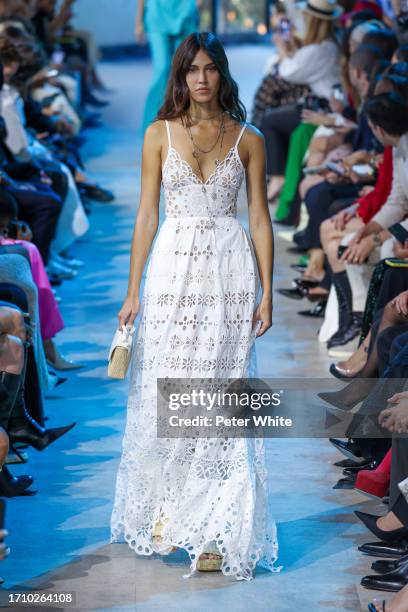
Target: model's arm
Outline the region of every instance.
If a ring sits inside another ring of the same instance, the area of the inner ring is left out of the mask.
[[[262,297],[255,314],[254,321],[261,320],[263,324],[256,336],[262,336],[272,324],[272,292],[273,270],[274,250],[272,225],[266,195],[266,171],[264,138],[259,131],[251,127],[246,133],[246,141],[248,153],[246,169],[246,175],[249,218],[249,228],[258,265],[262,289]]]
[[[135,35],[136,41],[140,43],[143,42],[144,35],[144,31],[143,20],[144,14],[145,0],[137,0],[137,10],[135,26]]]
[[[127,297],[118,315],[120,325],[132,325],[137,315],[139,308],[139,293],[142,276],[145,265],[152,243],[157,231],[159,220],[159,210],[161,175],[161,152],[162,132],[160,124],[154,122],[146,131],[143,148],[142,161],[141,190],[140,203],[133,232]]]

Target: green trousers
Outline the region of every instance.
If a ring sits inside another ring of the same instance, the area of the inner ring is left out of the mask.
[[[291,134],[289,146],[288,156],[285,169],[285,179],[283,188],[279,198],[279,201],[275,216],[277,221],[281,221],[287,218],[290,212],[291,206],[295,199],[301,177],[304,158],[317,126],[305,123],[300,123]]]

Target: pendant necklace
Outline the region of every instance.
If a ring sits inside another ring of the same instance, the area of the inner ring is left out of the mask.
[[[196,160],[202,184],[201,189],[206,196],[207,201],[208,203],[208,197],[206,181],[205,182],[200,162],[200,157],[199,153],[207,154],[214,150],[219,140],[220,140],[219,153],[219,158],[214,159],[215,170],[213,175],[214,179],[214,186],[211,197],[215,204],[217,200],[217,178],[218,170],[221,164],[221,154],[225,132],[225,114],[222,110],[222,117],[217,138],[213,146],[208,150],[204,150],[199,147],[195,141],[191,131],[190,127],[186,127],[191,141],[193,149],[192,155]],[[207,203],[207,211],[210,218],[211,227],[213,227],[215,223],[210,209]]]

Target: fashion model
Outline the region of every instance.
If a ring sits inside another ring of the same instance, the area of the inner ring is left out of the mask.
[[[146,37],[149,44],[152,60],[153,74],[145,104],[142,125],[143,134],[148,126],[156,117],[157,113],[163,102],[171,65],[171,61],[175,51],[185,37],[198,29],[199,19],[197,0],[137,0],[137,12],[135,28],[136,42],[141,43]]]
[[[188,36],[175,52],[165,100],[156,120],[146,131],[143,150],[141,197],[133,237],[128,294],[118,316],[120,325],[132,324],[139,313],[139,323],[133,344],[131,383],[126,426],[111,524],[113,542],[126,541],[139,555],[168,554],[177,547],[186,550],[191,560],[190,572],[219,570],[239,580],[251,580],[257,562],[273,572],[277,554],[276,525],[268,516],[267,476],[262,439],[157,438],[157,378],[200,378],[236,379],[256,375],[254,342],[272,326],[273,235],[266,197],[264,140],[258,130],[245,122],[246,112],[238,96],[238,88],[230,74],[227,57],[219,40],[211,33],[198,33]],[[246,174],[250,238],[237,219],[237,195]],[[158,227],[161,182],[164,188],[166,217],[157,236],[147,268],[143,297],[139,304],[139,290],[145,263]]]

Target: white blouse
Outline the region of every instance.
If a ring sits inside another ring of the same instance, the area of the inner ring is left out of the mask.
[[[306,45],[298,50],[294,56],[285,58],[279,63],[279,75],[284,79],[290,82],[309,85],[314,95],[328,99],[330,98],[332,86],[340,82],[341,78],[340,65],[340,50],[336,43],[330,40],[327,40],[321,43]]]
[[[372,220],[386,229],[395,223],[401,222],[408,214],[408,134],[404,134],[400,139],[399,145],[393,149],[393,177],[391,193],[385,203],[372,219]]]

